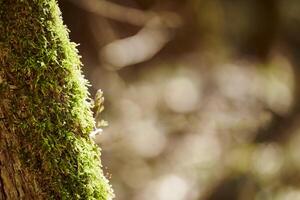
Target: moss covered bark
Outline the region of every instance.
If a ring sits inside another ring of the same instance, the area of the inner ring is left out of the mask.
[[[105,200],[110,199],[112,195],[110,187],[100,168],[99,150],[89,138],[88,134],[92,131],[94,122],[90,109],[90,105],[87,101],[88,95],[86,86],[87,82],[82,76],[80,67],[81,63],[74,44],[69,41],[67,30],[63,24],[56,0],[0,0],[0,199],[98,199]]]

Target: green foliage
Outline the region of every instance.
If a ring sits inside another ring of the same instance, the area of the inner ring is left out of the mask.
[[[16,152],[21,155],[23,163],[38,181],[42,188],[44,194],[50,199],[98,199],[105,200],[111,198],[112,192],[109,185],[100,168],[99,150],[89,138],[89,132],[93,131],[94,121],[90,109],[90,105],[87,101],[88,94],[87,89],[87,82],[82,75],[80,67],[81,63],[74,43],[69,42],[67,30],[63,24],[56,0],[0,0],[0,52],[1,98],[8,114],[6,118],[9,131],[18,138]]]

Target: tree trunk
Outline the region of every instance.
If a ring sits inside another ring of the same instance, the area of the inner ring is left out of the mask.
[[[86,86],[86,81],[81,74],[80,61],[74,44],[69,41],[67,29],[63,26],[56,0],[0,0],[0,200],[9,199],[15,200],[24,199],[34,200],[43,199],[99,199],[104,200],[111,199],[113,195],[107,180],[102,174],[99,149],[90,139],[88,135],[93,130],[94,122],[90,108],[90,104],[87,102],[88,94]]]

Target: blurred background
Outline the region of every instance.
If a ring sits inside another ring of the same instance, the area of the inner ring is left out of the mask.
[[[102,161],[116,195],[116,200],[269,200],[300,200],[300,25],[300,0],[101,0],[59,0],[63,18],[70,31],[71,40],[80,44],[79,49],[82,58],[84,74],[91,83],[90,92],[92,97],[100,87],[104,92],[105,106],[103,118],[109,122],[102,135],[96,137],[96,141],[102,148]]]

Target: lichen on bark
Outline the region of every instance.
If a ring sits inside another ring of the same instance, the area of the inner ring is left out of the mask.
[[[110,186],[101,169],[100,152],[97,146],[90,140],[88,134],[93,130],[94,122],[88,101],[87,82],[82,75],[80,59],[75,44],[69,41],[67,30],[62,21],[59,9],[55,0],[0,0],[0,147],[0,192],[5,194],[0,194],[0,199],[12,199],[16,197],[20,199],[99,199],[104,200],[111,199],[113,195]]]

